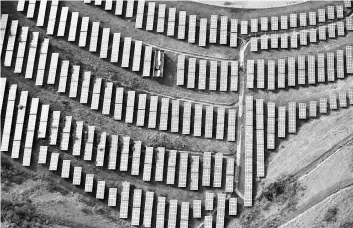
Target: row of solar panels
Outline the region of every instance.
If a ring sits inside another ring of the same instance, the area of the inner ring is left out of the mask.
[[[60,111],[55,111],[49,114],[49,109],[47,105],[42,105],[40,115],[38,128],[36,131],[37,115],[39,103],[39,98],[32,98],[27,126],[26,140],[25,141],[23,157],[23,166],[30,166],[34,133],[43,134],[41,126],[43,122],[47,127],[49,116],[52,118],[50,132],[49,145],[56,145],[59,137],[59,129],[62,129],[60,150],[67,150],[70,138],[74,138],[76,142],[82,140],[82,131],[75,131],[76,137],[70,135],[72,120],[72,116],[65,116],[65,124],[60,124]],[[18,131],[23,129],[25,115],[28,96],[28,92],[22,90],[18,104],[16,102],[16,95],[17,85],[11,85],[8,92],[7,103],[3,103],[6,90],[6,77],[1,79],[0,95],[1,107],[6,107],[6,112],[4,124],[4,130],[2,135],[1,151],[8,151],[10,136],[7,132],[11,133],[15,130],[11,157],[15,159],[20,158],[19,154],[15,154],[15,144],[18,140],[18,151],[21,145],[21,139],[15,138]],[[82,174],[82,167],[73,167],[73,173],[71,167],[71,160],[65,159],[60,163],[60,153],[50,153],[49,171],[57,171],[61,169],[61,178],[72,178],[73,185],[82,186],[81,182]],[[120,204],[120,218],[128,218],[129,208],[129,201],[130,183],[124,182],[122,190]],[[147,227],[151,227],[151,222],[154,192],[146,193],[146,205],[151,205],[145,209],[143,224]],[[101,166],[104,162],[104,152],[106,144],[106,133],[102,133],[97,147],[96,166]],[[217,221],[224,225],[225,209],[225,193],[220,193],[217,205]],[[102,200],[106,199],[106,185],[104,180],[96,181],[96,198]],[[161,160],[161,150],[164,155],[164,148],[159,148],[158,160],[156,166],[156,180],[159,176],[163,178],[163,173],[164,158]],[[84,192],[93,192],[94,186],[94,174],[87,174],[84,185]],[[108,206],[116,207],[117,203],[117,188],[109,188],[108,199]],[[39,150],[38,161],[39,164],[47,164],[48,150],[48,146],[41,146]],[[215,163],[215,179],[222,179],[222,171],[219,176],[216,169],[222,170],[223,155],[217,153]],[[88,130],[85,151],[85,157],[87,150],[92,150],[94,146],[94,134],[90,128]],[[201,218],[201,201],[194,201],[194,218]],[[230,207],[229,215],[236,215],[237,200],[233,199],[228,202]],[[130,137],[124,137],[121,155],[128,151],[130,146]],[[166,202],[164,197],[157,204],[157,221],[161,222],[165,219],[158,219],[158,215],[165,215],[159,207],[163,207],[163,201]],[[205,211],[213,211],[213,200],[208,194]],[[234,158],[229,158],[227,165],[227,175],[232,170],[234,174]],[[199,164],[194,165],[197,156],[192,156],[192,162],[191,173],[198,173],[198,168]],[[187,167],[188,161],[181,158],[179,166],[180,167],[179,178],[183,172],[182,169]],[[189,214],[188,209],[181,218],[183,224],[188,224]],[[139,217],[132,211],[132,221],[133,225],[139,225]],[[16,122],[15,126],[11,126],[14,119],[13,115],[15,104],[18,108]],[[172,163],[176,164],[176,157],[169,157],[168,168],[168,173]],[[110,152],[118,149],[118,140],[115,145],[112,141]],[[145,156],[145,162],[152,159],[148,156],[149,150],[147,146]],[[116,155],[109,154],[109,163],[111,163],[111,159],[116,161]],[[141,208],[141,204],[136,204],[134,199],[133,208]],[[81,151],[74,145],[73,154]],[[209,166],[211,161],[211,153],[208,153],[209,158]],[[140,190],[136,195],[142,195]],[[183,213],[183,202],[181,211],[182,215]],[[185,156],[187,158],[188,153],[183,153]],[[136,158],[135,154],[136,150],[134,152],[134,158]],[[139,167],[139,164],[135,165],[135,167]]]
[[[188,58],[184,55],[178,55],[176,84],[179,86],[185,86],[189,89],[207,90],[214,91],[230,91],[234,92],[238,90],[238,85],[239,67],[237,61],[227,62],[229,61],[223,61],[219,62],[214,60],[210,60],[208,64],[207,59],[199,59],[197,63],[197,58]]]
[[[202,200],[193,200],[192,203],[188,202],[182,202],[179,207],[178,200],[171,199],[168,203],[166,197],[158,197],[155,203],[154,196],[154,192],[149,191],[144,193],[142,189],[133,188],[129,182],[122,182],[122,186],[120,194],[120,201],[118,198],[118,187],[109,188],[104,180],[95,180],[94,174],[87,174],[83,173],[82,167],[76,166],[72,167],[71,160],[66,159],[60,160],[60,153],[53,152],[48,156],[48,146],[41,146],[39,153],[38,164],[46,165],[50,155],[49,168],[50,171],[57,172],[61,169],[61,178],[68,179],[72,179],[73,185],[84,187],[84,191],[88,193],[95,194],[96,199],[103,200],[107,200],[108,207],[116,207],[120,202],[119,211],[119,219],[131,219],[131,225],[137,226],[142,225],[145,227],[165,227],[166,224],[169,227],[176,227],[177,223],[177,217],[181,218],[179,224],[184,225],[188,225],[190,217],[190,206],[192,209],[192,218],[197,219],[203,218],[208,221],[205,224],[206,227],[212,227],[213,215],[207,215],[215,209],[217,210],[216,221],[219,227],[224,227],[224,219],[226,216],[226,202],[228,207],[228,211],[227,215],[233,216],[237,215],[237,198],[232,197],[226,200],[226,196],[223,192],[217,194],[216,206],[214,206],[215,197],[215,193],[206,191],[204,203]],[[166,206],[169,205],[168,215],[166,215]],[[178,216],[178,211],[180,211],[180,215]],[[144,206],[141,202],[145,202]]]
[[[329,110],[336,110],[339,108],[347,108],[353,104],[353,89],[351,89],[347,92],[340,92],[338,94],[330,94],[328,98],[320,98],[319,102],[315,101],[305,102],[289,102],[288,107],[284,106],[277,107],[277,115],[276,112],[276,104],[273,102],[268,102],[266,107],[264,107],[264,99],[256,99],[255,102],[253,96],[246,96],[245,103],[246,114],[245,119],[245,153],[244,157],[245,161],[245,175],[244,206],[248,207],[252,206],[253,177],[254,177],[253,168],[253,159],[254,151],[256,151],[256,177],[264,177],[265,173],[264,156],[265,147],[268,150],[274,150],[276,147],[276,137],[281,138],[286,138],[287,134],[296,134],[298,125],[297,120],[305,120],[309,117],[312,118],[316,118],[318,114],[327,114]],[[254,143],[256,140],[256,150],[254,150]]]
[[[144,28],[148,31],[155,31],[158,33],[166,33],[167,36],[175,36],[179,39],[184,40],[187,33],[187,41],[195,44],[197,35],[199,39],[198,46],[204,46],[208,43],[228,44],[232,47],[237,47],[238,19],[230,19],[230,32],[228,32],[228,27],[229,21],[227,16],[220,16],[220,24],[218,19],[218,15],[211,15],[210,22],[207,23],[208,18],[199,18],[195,15],[187,15],[187,11],[181,11],[177,12],[176,8],[170,8],[166,9],[166,4],[158,4],[157,7],[155,2],[148,2],[145,11],[145,0],[137,2],[136,19],[135,28]],[[240,21],[240,33],[244,35],[252,33],[271,31],[277,31],[281,29],[285,30],[289,28],[295,28],[299,26],[303,27],[310,26],[314,26],[318,23],[324,23],[328,20],[343,19],[345,14],[344,10],[344,6],[348,8],[352,6],[350,0],[347,0],[344,5],[327,6],[327,9],[320,9],[316,12],[303,13],[286,15],[280,17],[274,16],[269,19],[268,17],[262,17],[259,19],[252,19],[249,21]],[[127,4],[126,13],[125,17],[132,17],[133,5]],[[118,1],[116,5],[119,10],[115,10],[115,15],[123,16],[123,12],[119,9],[122,4]],[[109,3],[109,8],[105,7],[105,10],[111,11],[112,9]],[[154,28],[154,17],[157,21],[157,25]],[[177,26],[177,34],[175,34],[175,26]],[[200,32],[195,33],[198,26]],[[166,16],[168,10],[168,20]],[[155,11],[158,7],[158,13]],[[175,24],[178,19],[178,25]],[[145,26],[142,23],[146,21]],[[260,22],[260,30],[259,27],[259,20]]]
[[[123,68],[128,68],[135,72],[141,73],[143,77],[154,76],[161,77],[164,75],[156,75],[151,66],[154,65],[153,59],[155,57],[152,46],[143,45],[142,41],[134,40],[130,37],[122,37],[120,33],[115,33],[111,34],[110,28],[100,28],[100,22],[89,23],[89,17],[80,17],[78,12],[69,12],[69,7],[61,7],[57,5],[53,6],[54,0],[51,7],[55,7],[54,23],[50,23],[50,14],[48,18],[43,18],[44,22],[36,25],[41,26],[47,25],[47,35],[54,35],[55,33],[59,37],[67,36],[68,42],[76,42],[79,47],[83,48],[87,47],[90,52],[99,53],[99,57],[103,59],[108,59],[110,56],[110,63],[119,64]],[[56,21],[56,11],[58,11],[58,6],[61,12],[58,24]],[[39,20],[40,13],[36,19]],[[69,23],[68,18],[72,18]],[[163,62],[160,67],[164,66]],[[164,72],[162,68],[160,72]]]
[[[6,122],[4,126],[5,131],[3,135],[1,149],[3,151],[9,151],[11,132],[15,132],[12,144],[11,158],[19,158],[23,127],[27,125],[27,129],[24,155],[26,159],[22,161],[25,166],[29,166],[31,159],[30,153],[26,150],[31,150],[36,126],[38,121],[38,138],[43,139],[47,137],[47,133],[49,130],[49,145],[58,145],[61,151],[69,151],[72,147],[72,155],[76,156],[80,156],[86,161],[95,161],[96,167],[101,167],[105,166],[109,169],[115,170],[119,163],[119,171],[124,172],[131,170],[131,175],[136,176],[141,176],[140,169],[143,169],[142,177],[143,181],[151,181],[151,175],[154,171],[154,181],[159,182],[165,181],[164,175],[166,178],[166,184],[174,186],[176,177],[178,177],[178,187],[183,188],[190,186],[190,190],[199,191],[199,173],[201,173],[200,166],[203,168],[202,175],[202,186],[207,187],[211,187],[211,171],[214,170],[213,183],[213,187],[222,188],[223,164],[223,155],[220,153],[216,154],[212,163],[212,152],[205,152],[202,165],[200,165],[200,156],[191,156],[191,159],[188,158],[188,153],[171,150],[167,153],[164,147],[158,147],[156,151],[151,147],[142,148],[141,141],[136,141],[132,147],[130,137],[118,137],[118,135],[113,135],[109,137],[105,131],[99,134],[95,133],[95,126],[84,126],[83,121],[78,121],[74,123],[71,116],[62,117],[60,111],[49,112],[49,105],[41,105],[41,114],[37,121],[37,113],[39,104],[38,98],[33,99],[30,107],[29,118],[27,124],[25,121],[28,93],[27,91],[22,91],[18,104],[16,102],[16,95],[17,85],[12,85],[9,90],[9,94],[6,107]],[[227,158],[226,172],[225,189],[226,192],[233,192],[234,174],[234,158]],[[3,103],[5,91],[6,77],[1,80],[1,102]],[[12,127],[13,117],[16,104],[18,108],[17,111],[16,124]],[[139,164],[144,160],[143,165]],[[192,163],[189,169],[189,163]]]
[[[336,50],[336,55],[334,52],[318,53],[317,56],[313,55],[299,55],[296,57],[290,57],[286,59],[278,59],[276,64],[276,60],[267,60],[267,65],[264,59],[257,59],[255,64],[255,60],[247,60],[247,82],[246,84],[247,88],[252,88],[265,89],[267,86],[267,90],[284,89],[287,87],[294,87],[298,85],[302,86],[307,84],[312,85],[319,83],[332,82],[338,79],[344,79],[346,75],[353,74],[353,46],[346,46],[345,50],[340,49]]]
[[[351,17],[346,18],[346,23],[341,21],[318,27],[318,29],[301,30],[300,32],[294,32],[290,34],[285,33],[279,34],[262,35],[259,37],[252,37],[250,40],[250,47],[252,52],[257,52],[261,50],[275,49],[282,48],[286,49],[291,48],[298,48],[301,46],[306,46],[310,43],[316,43],[319,41],[324,41],[328,39],[326,38],[332,39],[346,35],[346,32],[353,31],[353,16],[349,16]]]
[[[92,84],[91,72],[87,71],[82,73],[79,65],[70,66],[69,61],[65,60],[59,62],[59,53],[52,53],[48,70],[46,64],[48,58],[49,39],[45,39],[42,43],[38,42],[38,33],[34,31],[27,58],[26,57],[25,48],[26,42],[21,40],[18,49],[14,72],[22,74],[23,60],[27,59],[25,78],[32,79],[34,76],[33,72],[36,67],[37,69],[35,84],[41,86],[45,83],[46,72],[48,72],[47,85],[58,85],[57,91],[61,93],[67,93],[70,98],[79,98],[81,104],[90,104],[91,109],[96,110],[102,109],[102,114],[107,115],[113,115],[115,120],[124,120],[123,112],[125,112],[125,122],[131,124],[133,123],[141,127],[146,126],[154,130],[159,122],[159,130],[188,135],[192,133],[191,124],[194,124],[193,135],[222,140],[227,137],[228,141],[235,141],[235,132],[236,110],[226,110],[222,108],[217,109],[217,123],[213,122],[214,111],[212,106],[207,106],[205,115],[203,105],[195,103],[194,108],[191,102],[183,102],[183,114],[180,116],[181,109],[179,100],[174,100],[170,102],[168,98],[161,98],[161,108],[159,112],[158,108],[160,102],[158,96],[149,96],[147,100],[147,94],[138,94],[134,91],[127,92],[127,100],[123,88],[117,87],[111,82],[104,82],[102,78],[96,78]],[[8,41],[5,57],[4,66],[12,66],[13,48]],[[38,61],[35,60],[38,45],[42,46],[41,47]],[[192,113],[196,114],[194,119],[190,118]],[[207,121],[204,130],[203,125],[207,118]],[[150,103],[149,110],[145,107]],[[228,113],[228,123],[225,119]],[[10,34],[9,40],[12,39]],[[22,31],[28,31],[28,29]]]

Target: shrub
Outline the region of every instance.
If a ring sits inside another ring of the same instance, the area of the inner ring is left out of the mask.
[[[323,220],[327,222],[335,222],[336,220],[336,216],[338,212],[338,208],[334,207],[330,207],[332,208],[329,208],[324,216]]]

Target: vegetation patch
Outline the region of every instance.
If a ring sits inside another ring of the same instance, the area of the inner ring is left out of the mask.
[[[327,222],[336,222],[337,218],[336,217],[338,212],[338,208],[336,207],[331,207],[330,209],[329,207],[325,214],[323,220]]]
[[[31,175],[28,173],[15,168],[12,163],[7,160],[6,158],[2,157],[1,162],[1,183],[4,184],[2,190],[5,190],[10,187],[14,184],[21,184],[27,180]]]
[[[6,222],[10,224],[9,227],[50,227],[51,222],[47,216],[37,213],[36,209],[29,198],[25,199],[13,201],[5,199],[1,199],[1,222]]]

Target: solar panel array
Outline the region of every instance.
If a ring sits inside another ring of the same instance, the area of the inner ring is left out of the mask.
[[[265,153],[264,148],[265,150],[264,125],[264,100],[262,99],[256,99],[255,101],[256,113],[256,117],[255,115],[256,121],[256,155],[257,155],[256,159],[257,169],[256,173],[257,177],[264,177],[265,175]]]
[[[245,161],[245,180],[244,201],[244,207],[248,207],[252,206],[252,202],[253,196],[252,198],[253,190],[253,136],[253,119],[254,115],[253,108],[253,96],[246,96],[245,99],[245,115],[246,113],[245,122],[246,122],[245,127]]]

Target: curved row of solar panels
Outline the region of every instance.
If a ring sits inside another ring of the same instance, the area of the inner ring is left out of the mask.
[[[310,85],[314,85],[318,83],[323,83],[336,81],[338,79],[343,79],[347,76],[353,74],[353,46],[348,45],[343,49],[339,49],[334,52],[319,53],[316,55],[299,55],[296,57],[289,57],[285,59],[271,60],[258,59],[256,60],[247,60],[247,72],[246,87],[249,88],[267,89],[269,90],[284,89],[288,87],[292,87]]]

